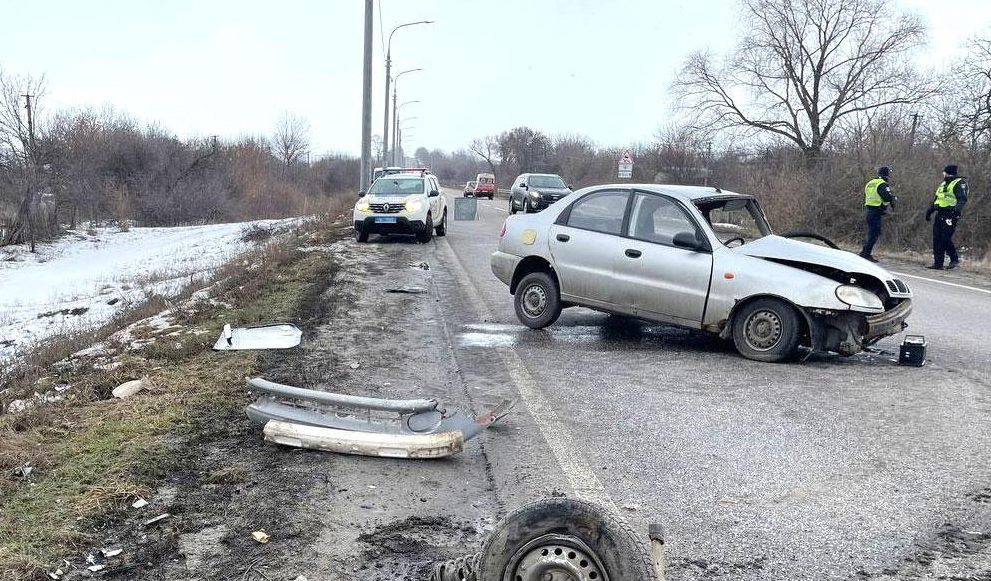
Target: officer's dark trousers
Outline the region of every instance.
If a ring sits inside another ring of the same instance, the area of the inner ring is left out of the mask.
[[[957,221],[951,212],[946,212],[940,211],[936,213],[933,225],[933,245],[934,265],[939,266],[943,265],[945,256],[949,257],[950,262],[958,262],[958,255],[952,240],[953,235],[956,227]],[[950,224],[946,224],[949,219]]]
[[[869,207],[865,207],[865,218],[867,226],[867,236],[861,252],[861,256],[871,256],[875,245],[881,234],[882,226],[882,213],[879,208]]]

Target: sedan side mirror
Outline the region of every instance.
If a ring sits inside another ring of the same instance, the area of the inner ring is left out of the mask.
[[[358,198],[364,197],[366,194],[366,192],[364,191],[359,191],[358,194]]]
[[[526,183],[522,183],[520,187],[524,189],[528,189],[529,187]]]
[[[571,184],[566,184],[567,189],[572,190],[573,190],[573,185]]]
[[[684,231],[676,234],[673,238],[673,244],[678,247],[699,251],[708,249],[704,241],[698,236],[697,232]]]
[[[438,190],[431,190],[428,195],[428,197],[438,197],[440,194]]]

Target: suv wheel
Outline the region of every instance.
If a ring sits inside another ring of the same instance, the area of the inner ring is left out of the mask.
[[[436,227],[436,235],[441,237],[446,235],[447,219],[447,212],[446,208],[444,209],[441,224]]]
[[[562,308],[557,282],[551,275],[545,272],[536,272],[527,275],[522,279],[517,287],[514,297],[514,306],[518,319],[526,326],[536,329],[547,327],[555,322],[561,314]]]
[[[369,233],[367,231],[363,231],[355,227],[355,237],[358,243],[362,243],[367,242],[369,237]]]
[[[417,236],[418,241],[422,243],[427,243],[431,241],[433,232],[433,223],[431,214],[428,213],[425,219],[424,226],[423,228]]]
[[[510,197],[509,206],[509,212],[511,215],[516,213],[517,212],[512,196]]]
[[[801,336],[801,326],[799,315],[792,306],[778,299],[764,298],[745,305],[733,319],[733,341],[740,354],[749,359],[768,362],[779,362],[789,360],[796,354]]]

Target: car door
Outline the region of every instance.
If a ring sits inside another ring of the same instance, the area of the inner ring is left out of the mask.
[[[510,199],[511,206],[522,207],[522,186],[525,180],[525,175],[519,175],[516,179],[511,188],[511,201]]]
[[[425,180],[428,198],[431,210],[432,219],[434,223],[438,223],[442,218],[442,197],[441,195],[430,197],[430,192],[435,190],[440,192],[440,187],[434,176],[427,176],[427,179]]]
[[[615,298],[614,278],[617,262],[623,255],[624,240],[622,236],[627,206],[631,195],[630,190],[608,189],[587,194],[570,206],[550,228],[549,237],[549,246],[559,281],[563,300],[609,310],[632,311],[632,305],[617,305]]]
[[[676,200],[656,194],[637,192],[633,195],[622,258],[616,269],[616,286],[622,290],[620,300],[633,302],[637,316],[700,328],[711,279],[713,260],[711,252],[680,247],[674,244],[674,238],[678,233],[687,232],[699,237],[701,233],[697,224]]]

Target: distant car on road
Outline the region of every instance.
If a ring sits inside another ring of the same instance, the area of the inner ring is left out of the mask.
[[[475,197],[486,197],[491,200],[494,199],[494,195],[496,191],[496,183],[494,174],[488,173],[479,173],[476,177],[476,185],[474,193]]]
[[[547,174],[525,173],[517,177],[511,188],[509,210],[511,214],[521,211],[525,213],[538,212],[571,193],[571,189],[561,177],[555,174]]]
[[[435,176],[423,170],[419,172],[387,174],[375,180],[367,192],[361,192],[353,211],[353,225],[357,242],[366,242],[371,233],[415,235],[421,242],[429,242],[434,232],[439,236],[446,235],[447,217],[446,198],[440,194],[441,187]]]
[[[784,361],[801,353],[800,347],[850,356],[884,337],[899,333],[912,310],[912,292],[892,274],[855,254],[774,235],[756,198],[708,187],[622,184],[580,189],[541,214],[508,217],[497,250],[491,257],[491,270],[510,288],[519,320],[533,329],[552,325],[565,307],[579,305],[599,310],[706,331],[732,340],[743,357],[763,361]]]
[[[467,181],[464,188],[463,197],[474,197],[475,193],[475,190],[477,183],[476,181]]]

